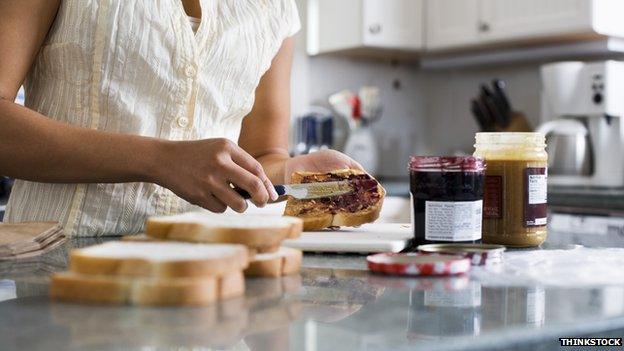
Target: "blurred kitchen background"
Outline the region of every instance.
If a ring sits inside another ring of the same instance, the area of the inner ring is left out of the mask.
[[[483,128],[472,104],[487,104],[481,85],[485,85],[488,94],[496,93],[491,81],[498,78],[511,107],[506,111],[521,115],[523,125],[509,130],[502,125],[488,128],[499,131],[533,130],[549,121],[558,120],[549,130],[550,156],[560,164],[553,164],[561,174],[550,177],[549,202],[555,210],[588,214],[624,214],[623,128],[619,116],[624,107],[624,65],[612,61],[624,60],[624,22],[619,18],[624,11],[624,1],[608,0],[297,0],[303,29],[296,35],[296,50],[292,76],[293,154],[325,147],[328,142],[327,130],[333,127],[333,147],[364,159],[392,195],[408,196],[407,165],[410,155],[438,155],[473,154],[474,134]],[[379,102],[381,112],[375,121],[366,123],[366,98],[352,99],[362,87]],[[356,108],[356,119],[364,122],[344,123],[352,116],[340,117],[340,102]],[[306,117],[318,120],[312,136]],[[564,61],[583,61],[571,66],[547,65]],[[543,93],[543,79],[553,82],[549,92]],[[355,148],[349,148],[349,136],[356,135]],[[499,98],[492,102],[503,113]],[[607,179],[596,177],[597,173],[610,174]],[[611,169],[595,169],[609,163]],[[327,115],[333,115],[333,123],[327,122]],[[354,128],[363,129],[367,133],[353,132]],[[371,152],[377,157],[366,157]]]
[[[565,120],[550,126],[549,153],[553,161],[549,182],[549,203],[554,212],[615,216],[624,214],[624,130],[619,117],[624,109],[624,65],[617,62],[624,59],[624,1],[618,0],[297,0],[302,26],[297,36],[292,78],[292,108],[293,120],[291,151],[295,155],[329,147],[351,154],[382,181],[390,195],[408,197],[407,166],[410,155],[472,154],[475,133],[481,130],[522,131],[544,126],[546,122]],[[0,193],[5,198],[11,183],[4,179],[0,185]],[[551,82],[549,94],[544,94],[543,79]],[[498,78],[502,91],[498,93],[491,82]],[[610,225],[624,234],[624,224]],[[571,65],[555,65],[564,61],[581,61]],[[510,116],[521,122],[508,124]]]

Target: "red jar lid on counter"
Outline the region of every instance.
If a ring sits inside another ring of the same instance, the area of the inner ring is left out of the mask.
[[[472,156],[412,156],[409,165],[409,170],[417,172],[483,172],[486,167],[485,161],[483,158]]]
[[[471,269],[470,259],[461,256],[441,255],[439,256],[414,253],[399,254],[395,253],[381,253],[368,256],[367,259],[368,267],[372,272],[395,275],[430,276],[463,274],[467,272]]]

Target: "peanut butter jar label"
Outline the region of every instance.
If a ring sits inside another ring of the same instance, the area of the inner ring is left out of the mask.
[[[525,227],[543,226],[547,224],[547,167],[542,167],[540,168],[526,168],[525,173],[525,195],[524,218],[524,223]]]
[[[500,219],[503,215],[503,176],[493,175],[491,176],[486,176],[485,179],[483,211],[483,217],[489,219]]]

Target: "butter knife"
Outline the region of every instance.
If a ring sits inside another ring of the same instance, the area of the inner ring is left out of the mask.
[[[330,182],[319,182],[295,184],[279,185],[274,185],[275,190],[279,196],[288,195],[300,200],[307,199],[311,199],[329,197],[347,194],[353,191],[353,187],[349,181],[334,181]],[[238,187],[234,187],[234,190],[245,199],[251,198],[248,192]]]

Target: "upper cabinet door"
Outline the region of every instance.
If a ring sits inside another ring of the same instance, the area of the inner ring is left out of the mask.
[[[423,0],[363,0],[363,41],[365,46],[395,49],[418,50],[422,48],[423,44]]]
[[[423,0],[307,0],[307,52],[312,55],[333,52],[366,49],[391,49],[411,51],[420,51],[423,46]]]
[[[486,42],[509,40],[536,39],[564,34],[582,33],[590,31],[592,27],[592,0],[480,0],[482,14],[480,24],[482,39]]]
[[[305,9],[307,17],[307,54],[314,55],[329,52],[334,52],[361,46],[362,8],[362,0],[307,0]]]
[[[478,42],[479,38],[478,34],[479,12],[479,0],[427,0],[425,7],[426,7],[426,41],[425,45],[427,49],[442,49],[469,46]]]

